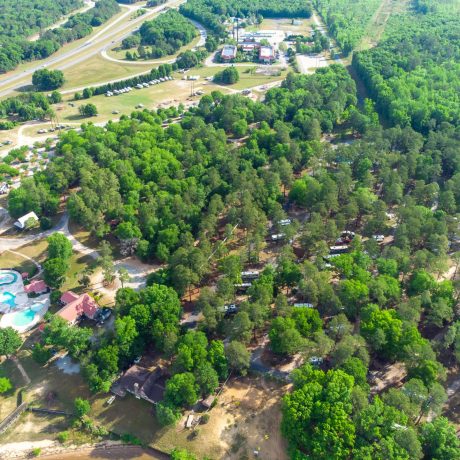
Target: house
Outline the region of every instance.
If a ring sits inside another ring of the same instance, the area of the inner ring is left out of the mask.
[[[153,404],[157,403],[163,399],[165,388],[165,382],[167,375],[165,369],[160,366],[156,367],[153,371],[138,365],[134,364],[112,385],[111,392],[120,397],[125,397],[127,392],[133,394],[136,398],[145,400]]]
[[[49,288],[43,280],[34,280],[29,284],[24,286],[24,291],[28,294],[34,294],[39,295],[48,292]]]
[[[232,60],[236,58],[237,51],[237,47],[232,45],[224,45],[223,50],[222,48],[221,56],[222,60],[227,61],[228,61]]]
[[[37,224],[39,220],[37,214],[36,216],[35,212],[31,212],[19,218],[13,225],[22,230],[28,227],[32,221]]]
[[[271,64],[275,59],[275,51],[273,47],[271,46],[261,46],[259,52],[259,60],[264,63],[267,64]]]
[[[65,305],[55,314],[67,320],[72,325],[76,324],[83,316],[90,319],[94,319],[99,308],[95,300],[86,293],[79,296],[71,291],[66,291],[61,297],[60,302]]]

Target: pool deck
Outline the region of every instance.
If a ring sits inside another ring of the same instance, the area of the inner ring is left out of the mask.
[[[42,320],[49,307],[49,295],[47,294],[30,299],[24,289],[24,285],[22,277],[20,273],[13,270],[4,269],[0,271],[0,311],[3,315],[0,320],[0,328],[11,327],[21,333],[28,331]],[[18,324],[18,315],[23,315],[31,310],[35,312],[31,320],[25,324]]]

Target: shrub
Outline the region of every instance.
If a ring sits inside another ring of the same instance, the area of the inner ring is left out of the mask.
[[[69,432],[67,431],[63,431],[57,435],[57,438],[60,443],[65,443],[69,438]]]
[[[12,384],[10,380],[8,378],[4,377],[0,377],[0,394],[6,393],[7,392],[12,389]]]

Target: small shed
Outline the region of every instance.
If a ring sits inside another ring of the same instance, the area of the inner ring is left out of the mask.
[[[201,402],[204,407],[208,409],[211,408],[215,400],[216,399],[214,395],[209,395],[205,400],[204,398]]]
[[[29,220],[33,220],[36,224],[39,220],[39,219],[37,215],[33,211],[19,218],[14,224],[17,228],[22,229],[20,230],[27,228],[27,223]]]

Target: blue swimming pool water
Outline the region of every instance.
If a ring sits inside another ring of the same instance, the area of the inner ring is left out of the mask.
[[[35,312],[39,312],[43,309],[44,305],[41,303],[38,303],[31,305],[30,309]]]
[[[33,310],[29,309],[27,310],[19,311],[13,314],[12,323],[15,326],[26,326],[31,323],[34,319],[36,313]]]
[[[0,286],[8,285],[12,284],[17,281],[18,277],[18,274],[12,271],[7,271],[9,272],[4,272],[0,273]]]
[[[16,301],[15,303],[16,296],[13,294],[9,292],[5,292],[1,294],[0,295],[0,303],[4,303],[10,306],[10,308],[14,308],[16,305]]]

